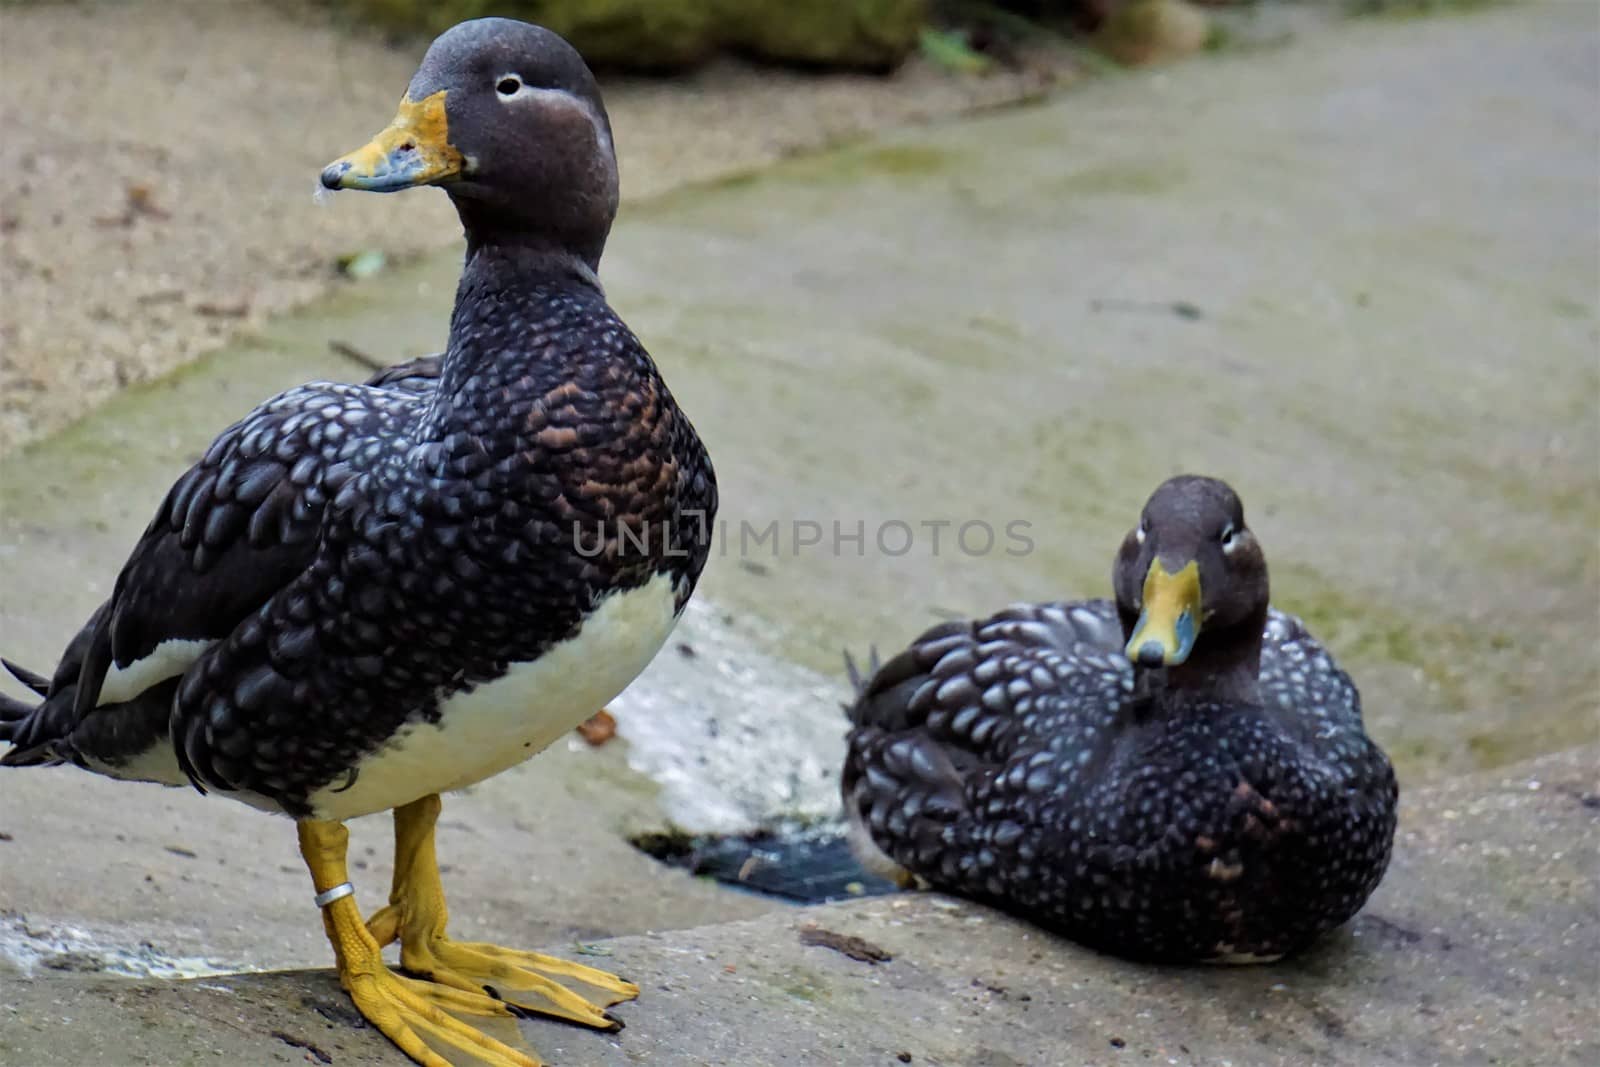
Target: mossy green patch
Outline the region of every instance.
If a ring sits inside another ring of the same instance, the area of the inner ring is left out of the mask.
[[[816,972],[802,968],[794,968],[784,977],[788,979],[781,987],[783,991],[793,998],[808,1002],[825,1001],[831,999],[831,992],[825,979]]]
[[[864,151],[860,156],[861,167],[865,172],[898,176],[919,176],[936,174],[948,169],[949,165],[957,156],[953,153],[926,145],[901,144],[885,146]]]
[[[1466,14],[1505,6],[1518,0],[1345,0],[1345,11],[1356,16],[1376,16],[1396,18],[1409,18],[1448,14]]]
[[[1306,565],[1292,563],[1275,568],[1275,604],[1301,617],[1313,632],[1347,665],[1365,662],[1395,664],[1418,672],[1428,685],[1438,690],[1442,711],[1462,711],[1466,705],[1465,680],[1468,674],[1483,668],[1487,656],[1514,646],[1512,635],[1442,619],[1423,618],[1370,592],[1345,588]]]
[[[593,65],[652,71],[675,70],[698,63],[723,48],[751,53],[781,62],[882,70],[899,63],[916,45],[926,0],[842,0],[826,4],[796,4],[780,0],[559,0],[337,0],[349,13],[381,28],[402,33],[435,34],[459,22],[489,15],[518,18],[544,25],[571,41]]]
[[[1167,193],[1182,183],[1187,174],[1180,168],[1136,163],[1118,163],[1074,171],[1062,176],[1054,185],[1054,192],[1067,196],[1152,196]]]
[[[1591,319],[1595,317],[1596,311],[1595,307],[1569,298],[1557,296],[1551,299],[1551,308],[1554,313],[1565,318],[1582,319]]]
[[[902,180],[928,179],[951,173],[965,160],[961,153],[927,144],[899,143],[900,144],[849,145],[824,153],[795,159],[775,169],[772,176],[779,181],[792,179],[809,182],[853,182],[872,177],[887,177]]]
[[[1540,647],[1543,633],[1487,621],[1469,622],[1459,617],[1426,612],[1388,597],[1378,590],[1339,583],[1307,566],[1288,563],[1274,567],[1274,604],[1301,617],[1357,682],[1396,669],[1417,679],[1405,708],[1367,707],[1369,728],[1377,718],[1392,759],[1404,774],[1435,773],[1442,767],[1487,769],[1593,739],[1597,728],[1591,701],[1597,673],[1592,665],[1547,662]]]

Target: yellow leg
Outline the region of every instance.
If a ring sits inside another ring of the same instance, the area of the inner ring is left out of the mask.
[[[412,1059],[426,1067],[452,1067],[422,1039],[424,1034],[439,1046],[461,1053],[469,1061],[489,1067],[540,1067],[539,1061],[461,1022],[447,1012],[484,1016],[512,1015],[505,1004],[481,993],[441,987],[400,976],[387,969],[381,957],[381,947],[368,931],[350,894],[328,902],[322,909],[325,929],[335,954],[340,981],[362,1015]],[[305,820],[298,822],[300,847],[319,895],[348,883],[346,863],[348,832],[340,822]]]
[[[447,910],[434,848],[434,829],[442,804],[435,794],[395,810],[395,871],[390,903],[372,916],[367,926],[376,943],[387,944],[399,938],[403,968],[438,984],[474,994],[488,993],[521,1011],[549,1015],[603,1030],[616,1031],[623,1025],[603,1008],[638,996],[638,987],[609,973],[558,958],[476,942],[454,942],[446,936]],[[599,1003],[592,1002],[557,979],[589,987]]]

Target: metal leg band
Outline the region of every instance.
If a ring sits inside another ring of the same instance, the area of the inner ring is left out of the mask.
[[[354,891],[352,883],[345,881],[315,895],[314,902],[319,908],[324,908],[334,902],[347,896],[353,895]]]

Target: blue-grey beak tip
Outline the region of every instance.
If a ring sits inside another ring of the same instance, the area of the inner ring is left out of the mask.
[[[323,187],[332,190],[341,190],[341,179],[351,169],[351,164],[347,161],[339,161],[329,165],[322,171],[320,180]]]
[[[1143,643],[1138,649],[1133,661],[1139,666],[1147,668],[1158,668],[1163,665],[1165,657],[1164,649],[1159,642],[1153,640]]]

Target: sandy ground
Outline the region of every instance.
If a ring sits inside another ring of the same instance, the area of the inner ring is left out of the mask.
[[[325,162],[358,145],[388,121],[425,43],[396,47],[336,24],[320,9],[247,0],[69,4],[0,7],[0,166],[6,177],[0,199],[0,453],[58,428],[127,385],[160,376],[259,324],[264,317],[307,301],[339,284],[338,257],[373,248],[400,260],[454,244],[459,234],[444,198],[436,197],[402,219],[373,197],[323,213],[300,210]],[[621,154],[624,198],[636,200],[688,182],[759,166],[781,156],[874,130],[1016,100],[1073,74],[1068,57],[1058,52],[1031,57],[1023,70],[960,78],[914,61],[893,77],[811,76],[724,62],[675,81],[613,80],[605,88]]]

